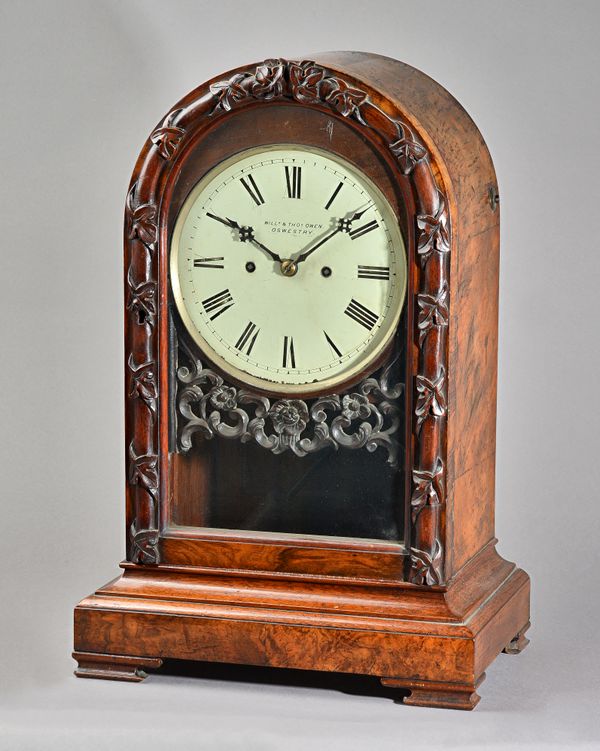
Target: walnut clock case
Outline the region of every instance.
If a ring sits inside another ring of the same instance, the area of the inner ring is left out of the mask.
[[[127,199],[125,220],[127,549],[122,575],[79,603],[75,611],[75,656],[78,676],[140,681],[166,657],[374,675],[413,705],[473,709],[485,669],[500,652],[517,653],[528,643],[529,577],[496,553],[494,531],[494,499],[499,211],[496,178],[486,145],[469,116],[439,84],[406,64],[368,53],[332,52],[311,61],[268,60],[222,74],[187,95],[153,130],[137,161]]]

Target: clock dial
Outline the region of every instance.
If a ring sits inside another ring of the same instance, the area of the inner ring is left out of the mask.
[[[406,287],[406,253],[397,221],[387,200],[374,184],[347,162],[325,151],[288,145],[251,149],[223,162],[201,180],[188,197],[177,220],[171,246],[171,277],[177,308],[188,331],[212,362],[239,380],[264,390],[307,394],[332,388],[366,370],[391,340],[400,315]]]

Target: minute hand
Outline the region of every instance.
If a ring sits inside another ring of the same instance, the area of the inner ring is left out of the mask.
[[[338,220],[338,225],[336,229],[322,239],[315,245],[300,254],[295,261],[296,265],[304,261],[315,251],[334,236],[342,231],[349,232],[351,227],[352,222],[360,218],[371,206],[370,206],[360,211],[355,212],[350,219],[342,219]]]
[[[320,240],[317,244],[303,252],[295,261],[296,265],[302,262],[307,258],[315,251],[330,239],[341,231],[339,225],[336,229],[324,238]]]

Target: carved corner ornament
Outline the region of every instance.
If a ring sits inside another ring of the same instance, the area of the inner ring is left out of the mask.
[[[445,445],[449,275],[451,231],[448,203],[438,171],[432,168],[427,148],[421,143],[411,123],[390,115],[374,102],[369,93],[353,81],[310,60],[268,59],[249,70],[238,72],[199,91],[196,98],[171,111],[151,135],[136,171],[126,209],[126,241],[132,258],[138,243],[146,250],[145,272],[140,274],[141,262],[132,261],[128,276],[129,354],[134,340],[142,348],[131,362],[137,372],[156,360],[157,264],[154,251],[158,243],[157,210],[161,197],[161,182],[188,138],[215,118],[228,116],[232,110],[252,103],[286,99],[305,105],[329,108],[332,112],[376,133],[394,156],[400,173],[410,180],[416,207],[416,252],[420,269],[416,295],[418,315],[415,337],[419,355],[415,391],[412,526],[407,580],[415,584],[443,584],[442,514],[445,504]],[[366,379],[351,394],[320,399],[311,404],[297,399],[271,401],[219,381],[219,376],[196,362],[187,370],[179,368],[179,412],[188,422],[180,437],[184,450],[196,430],[208,437],[224,435],[255,442],[274,452],[291,451],[300,456],[327,446],[375,449],[382,445],[388,450],[388,460],[395,461],[393,439],[397,415],[382,383]],[[132,380],[130,398],[152,420],[153,389],[147,390],[141,375]],[[419,495],[426,472],[435,480],[436,492]],[[153,447],[158,445],[156,420],[149,434]]]
[[[277,455],[289,451],[300,457],[330,447],[335,450],[365,448],[372,453],[380,446],[387,450],[387,460],[392,466],[397,466],[398,442],[396,434],[400,426],[399,411],[396,402],[403,390],[403,384],[389,384],[393,362],[383,370],[380,379],[370,378],[363,380],[354,391],[342,396],[335,394],[308,401],[294,398],[285,398],[273,401],[266,397],[229,385],[214,371],[204,367],[201,361],[180,341],[180,347],[189,359],[190,366],[182,365],[177,370],[178,449],[185,453],[191,448],[194,434],[198,433],[207,440],[216,436],[248,442],[252,441]]]

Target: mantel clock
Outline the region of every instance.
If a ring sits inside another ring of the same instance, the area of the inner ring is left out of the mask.
[[[152,131],[138,159],[127,196],[125,222],[126,525],[127,555],[122,576],[82,601],[75,610],[75,654],[79,676],[139,681],[166,657],[373,675],[413,704],[471,709],[486,667],[501,652],[521,651],[529,618],[529,577],[495,552],[494,495],[499,209],[495,172],[485,143],[469,116],[439,84],[406,64],[368,53],[333,52],[309,61],[271,59],[222,74],[188,94]]]

